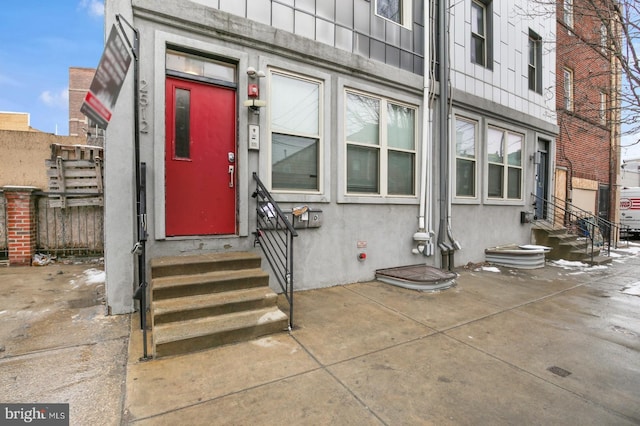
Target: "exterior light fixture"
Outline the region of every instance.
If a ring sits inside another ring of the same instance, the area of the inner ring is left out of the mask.
[[[259,79],[264,77],[267,75],[261,70],[257,70],[253,67],[248,67],[246,71],[247,74],[251,80],[257,80],[256,82],[252,82],[248,84],[247,91],[248,100],[244,101],[243,105],[248,108],[252,110],[255,114],[259,114],[259,108],[266,106],[266,101],[259,99]]]

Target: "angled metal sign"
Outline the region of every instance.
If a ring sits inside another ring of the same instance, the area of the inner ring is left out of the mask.
[[[112,115],[112,111],[114,107],[132,59],[128,47],[125,43],[114,25],[112,27],[103,53],[89,90],[86,95],[80,111],[91,119],[99,128],[106,129]]]

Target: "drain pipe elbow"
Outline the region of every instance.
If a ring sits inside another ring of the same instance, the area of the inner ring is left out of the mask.
[[[462,246],[459,242],[459,241],[454,238],[450,224],[449,225],[447,231],[447,235],[452,245],[454,251],[455,250],[461,250]]]
[[[432,256],[434,253],[433,232],[425,232],[424,230],[420,230],[413,234],[413,240],[418,244],[412,251],[413,254],[421,254],[425,256]]]

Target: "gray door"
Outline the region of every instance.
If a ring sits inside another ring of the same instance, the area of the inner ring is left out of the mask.
[[[534,215],[536,220],[547,219],[547,202],[549,199],[549,157],[548,150],[549,142],[544,140],[538,140],[538,149],[535,156],[536,162],[536,183],[535,188],[536,198]]]

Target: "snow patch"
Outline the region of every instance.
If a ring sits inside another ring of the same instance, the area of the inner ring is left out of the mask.
[[[84,273],[87,285],[88,284],[94,284],[105,283],[105,271],[100,270],[93,268],[87,270],[85,270]]]
[[[552,260],[551,263],[552,266],[556,266],[560,267],[564,269],[579,268],[588,267],[588,264],[578,261],[569,261],[561,259],[559,260]]]
[[[285,315],[281,311],[277,310],[275,310],[262,315],[258,320],[258,324],[261,324],[282,319]]]
[[[603,270],[609,269],[604,265],[595,265],[591,266],[583,262],[577,261],[569,261],[561,259],[559,260],[552,260],[549,264],[553,266],[559,267],[566,270],[570,270],[577,271],[569,273],[569,275],[579,275],[588,272]]]
[[[623,253],[635,255],[640,254],[640,244],[633,243],[629,242],[627,248],[614,248],[615,252],[621,252]]]
[[[625,287],[622,291],[622,293],[631,295],[640,296],[640,282],[632,283],[629,287]]]
[[[496,267],[492,267],[484,266],[480,269],[483,271],[490,272],[495,272],[499,273],[501,272],[499,268]]]
[[[271,337],[268,337],[260,339],[253,341],[252,342],[252,343],[258,346],[265,348],[271,348],[280,345],[280,342],[279,342]]]

